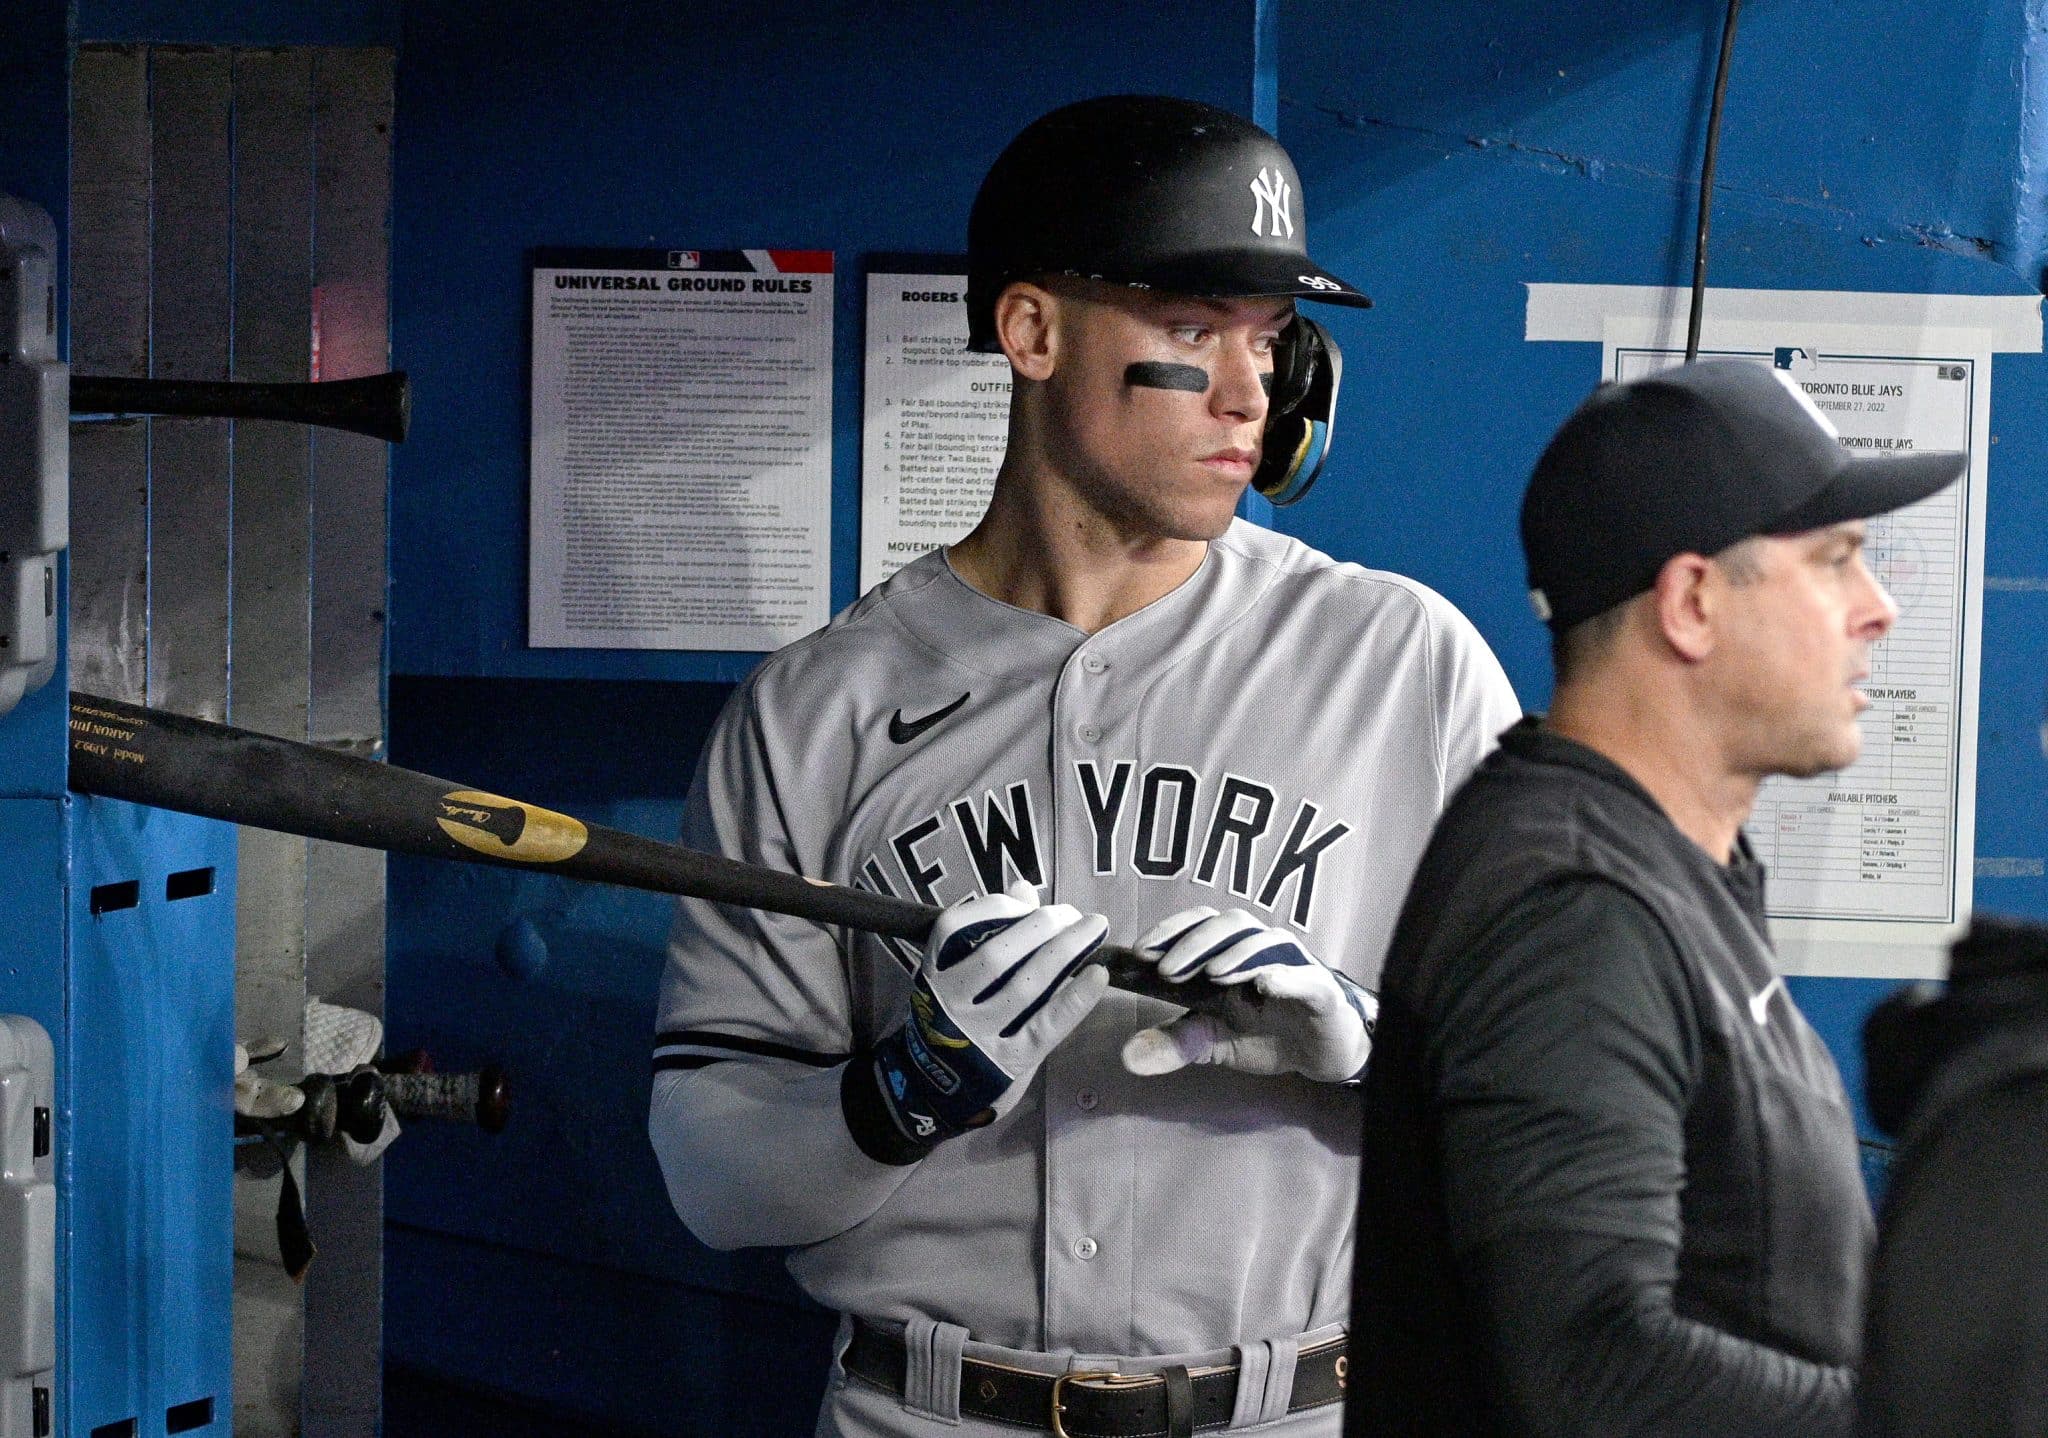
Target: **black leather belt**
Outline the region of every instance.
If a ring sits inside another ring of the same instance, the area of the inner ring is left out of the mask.
[[[1239,1370],[1235,1365],[1192,1371],[1177,1367],[1140,1374],[1073,1372],[1054,1376],[963,1357],[961,1364],[959,1408],[963,1415],[1052,1432],[1062,1438],[1139,1438],[1139,1434],[1183,1438],[1198,1431],[1227,1427],[1235,1407]],[[855,1319],[851,1342],[841,1360],[845,1372],[901,1398],[904,1393],[908,1360],[903,1338]],[[1342,1401],[1348,1377],[1347,1343],[1340,1337],[1299,1353],[1288,1408],[1289,1414]]]

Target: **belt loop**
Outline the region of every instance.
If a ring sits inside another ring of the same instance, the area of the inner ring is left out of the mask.
[[[961,1422],[960,1397],[961,1358],[968,1331],[963,1326],[920,1318],[910,1320],[903,1335],[907,1360],[904,1390],[904,1407],[954,1426]]]
[[[1266,1379],[1272,1364],[1272,1344],[1265,1340],[1239,1345],[1236,1351],[1239,1373],[1232,1413],[1229,1425],[1233,1429],[1253,1426],[1270,1420],[1266,1413]]]
[[[1263,1340],[1238,1346],[1240,1373],[1230,1425],[1233,1430],[1277,1421],[1289,1414],[1300,1344],[1297,1336],[1276,1340]]]
[[[1166,1405],[1166,1438],[1194,1438],[1195,1430],[1194,1395],[1190,1372],[1185,1366],[1173,1365],[1159,1370],[1164,1381]]]

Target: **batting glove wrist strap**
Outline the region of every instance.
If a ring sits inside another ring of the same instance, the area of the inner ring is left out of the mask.
[[[1105,970],[1086,961],[1105,935],[1108,921],[1062,904],[1040,906],[1035,888],[1022,882],[1007,893],[973,898],[949,907],[936,922],[910,991],[906,1023],[874,1045],[865,1083],[886,1126],[876,1124],[863,1094],[844,1104],[851,1132],[871,1156],[933,1145],[990,1123],[1014,1105],[1046,1055],[1084,1019],[1107,987]]]
[[[856,1054],[843,1070],[840,1093],[842,1112],[849,1132],[857,1147],[869,1158],[886,1165],[901,1167],[915,1164],[930,1153],[935,1142],[918,1139],[906,1125],[898,1107],[885,1098],[890,1086],[876,1053],[869,1051]]]
[[[904,1149],[917,1148],[919,1158],[937,1143],[993,1121],[996,1103],[1012,1085],[1012,1078],[975,1047],[941,1009],[920,976],[911,996],[914,1019],[877,1043],[868,1060],[882,1117]]]

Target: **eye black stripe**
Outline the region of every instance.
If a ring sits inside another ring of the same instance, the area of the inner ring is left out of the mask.
[[[1201,394],[1208,391],[1210,384],[1210,374],[1197,366],[1176,363],[1146,361],[1129,364],[1123,377],[1127,386],[1152,388]]]

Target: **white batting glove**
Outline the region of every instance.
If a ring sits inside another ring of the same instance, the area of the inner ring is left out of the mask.
[[[1379,1002],[1374,994],[1309,954],[1287,930],[1268,926],[1242,910],[1223,913],[1200,905],[1166,919],[1140,939],[1139,952],[1156,957],[1159,974],[1177,984],[1200,975],[1225,989],[1221,996],[1163,1025],[1135,1033],[1122,1049],[1125,1068],[1137,1075],[1162,1075],[1192,1064],[1217,1064],[1264,1076],[1294,1072],[1321,1082],[1347,1082],[1361,1076],[1369,1056]]]
[[[871,1057],[876,1092],[895,1131],[910,1145],[928,1146],[993,1121],[1017,1104],[1030,1078],[1046,1057],[1092,1010],[1107,987],[1107,970],[1085,962],[1107,934],[1107,920],[1063,904],[1040,906],[1036,888],[1020,880],[1004,894],[978,897],[949,906],[935,924],[910,995],[910,1013],[903,1027],[878,1043]],[[857,1116],[858,1100],[847,1106],[856,1137],[872,1155],[894,1163],[886,1133],[876,1146],[873,1127]]]

